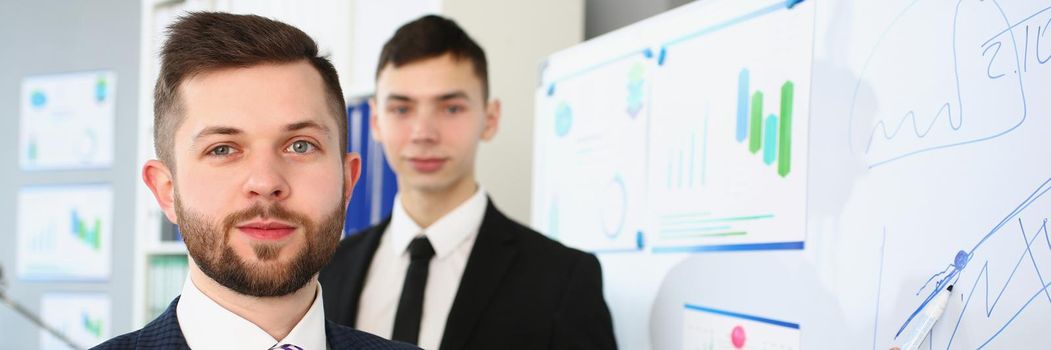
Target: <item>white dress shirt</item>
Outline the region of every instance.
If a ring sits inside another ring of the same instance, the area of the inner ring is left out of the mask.
[[[407,269],[411,262],[407,248],[413,239],[422,235],[428,238],[436,254],[430,261],[427,284],[425,289],[418,347],[426,349],[437,349],[441,342],[448,316],[485,213],[489,200],[480,185],[473,196],[427,228],[421,228],[409,217],[400,200],[400,195],[395,198],[391,221],[382,237],[369,269],[359,304],[356,325],[358,329],[389,339],[392,335],[395,317]]]
[[[285,338],[280,340],[275,339],[258,326],[226,309],[202,293],[195,285],[188,276],[176,309],[178,322],[188,346],[196,350],[223,349],[247,349],[266,350],[276,345],[291,344],[306,350],[316,350],[327,349],[327,342],[321,286],[319,285],[313,302],[308,311]]]

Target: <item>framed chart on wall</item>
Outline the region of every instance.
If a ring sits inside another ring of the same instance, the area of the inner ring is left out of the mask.
[[[28,77],[22,80],[20,103],[20,122],[19,163],[22,170],[53,170],[109,168],[112,164],[114,156],[113,142],[114,138],[116,75],[110,71],[93,71]]]
[[[112,208],[113,190],[109,184],[85,184],[79,185],[30,186],[21,188],[18,195],[17,233],[18,237],[17,268],[19,278],[24,280],[47,281],[57,280],[98,281],[106,280],[110,277],[113,216]]]

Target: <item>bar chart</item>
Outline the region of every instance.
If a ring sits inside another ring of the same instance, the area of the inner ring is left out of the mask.
[[[96,217],[88,221],[81,217],[78,210],[74,209],[70,211],[71,217],[70,221],[72,225],[70,231],[77,240],[89,247],[96,252],[101,249],[101,238],[100,234],[101,228],[101,218]]]
[[[809,15],[802,12],[787,17],[772,5],[707,26],[663,42],[652,81],[649,133],[650,163],[647,232],[652,233],[651,248],[654,253],[696,253],[735,250],[781,250],[802,249],[806,236],[806,181],[811,52],[796,48],[811,46]],[[739,45],[743,37],[752,45]]]
[[[667,150],[666,168],[666,189],[686,189],[697,188],[706,185],[707,179],[707,126],[708,120],[707,116],[699,122],[699,127],[695,130],[691,130],[677,140],[677,146]]]
[[[17,267],[19,277],[28,280],[52,280],[95,281],[109,279],[111,264],[113,205],[113,188],[106,183],[105,184],[31,186],[23,187],[18,194],[19,209],[17,227],[19,261]]]
[[[747,142],[748,149],[752,154],[757,154],[761,151],[762,161],[767,165],[772,165],[776,162],[778,175],[783,177],[788,175],[791,169],[791,150],[794,84],[790,81],[785,81],[780,87],[779,114],[767,114],[764,119],[763,106],[764,94],[762,90],[750,91],[750,71],[746,68],[740,71],[738,81],[738,90],[735,140],[741,143]]]
[[[111,301],[107,295],[100,293],[50,293],[43,296],[41,302],[41,314],[44,321],[60,330],[79,346],[84,347],[92,346],[108,339],[113,333],[110,313]],[[40,349],[47,350],[68,350],[70,347],[42,329],[39,333],[40,343]]]

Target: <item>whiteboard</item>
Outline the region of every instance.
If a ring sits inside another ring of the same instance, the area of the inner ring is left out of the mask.
[[[1051,1],[956,0],[824,1],[700,0],[553,54],[544,62],[536,95],[532,227],[570,246],[597,254],[603,265],[605,292],[620,347],[635,349],[832,349],[889,348],[914,313],[937,292],[953,284],[951,303],[921,348],[1034,348],[1051,338],[1051,239],[1045,226],[1051,210],[1051,166],[1048,162],[1051,100]]]

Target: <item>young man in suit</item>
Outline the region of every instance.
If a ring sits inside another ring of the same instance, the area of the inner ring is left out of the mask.
[[[453,21],[437,16],[426,16],[402,26],[384,46],[379,61],[370,124],[374,138],[382,144],[388,161],[396,174],[399,190],[390,219],[344,240],[320,278],[328,297],[325,302],[326,313],[332,320],[385,337],[417,344],[426,349],[545,349],[549,348],[604,349],[616,348],[610,315],[604,300],[600,266],[595,256],[565,247],[506,217],[495,207],[475,178],[475,157],[479,142],[493,138],[500,120],[500,103],[489,99],[486,58],[481,48]]]
[[[103,343],[98,349],[162,349],[181,348],[208,349],[395,349],[412,348],[326,321],[317,273],[328,261],[339,243],[346,207],[360,171],[359,155],[346,152],[345,106],[335,70],[326,58],[318,57],[316,43],[303,32],[286,24],[260,17],[215,13],[193,13],[181,18],[168,29],[170,35],[161,53],[162,64],[155,90],[155,149],[159,159],[146,162],[141,175],[169,220],[178,224],[190,256],[190,271],[180,297],[176,298],[165,312],[142,329]]]

